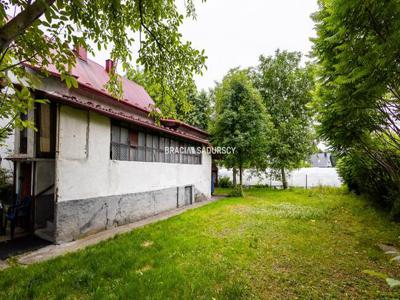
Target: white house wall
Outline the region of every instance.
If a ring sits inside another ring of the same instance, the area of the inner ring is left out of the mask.
[[[8,156],[13,152],[14,146],[14,131],[13,133],[7,136],[6,138],[0,146],[0,159],[1,157],[0,163],[1,167],[6,169],[10,171],[11,173],[13,170],[13,162],[5,159]],[[0,127],[4,128],[9,122],[11,120],[7,119],[0,119]]]
[[[210,197],[211,175],[211,157],[203,153],[201,165],[127,161],[110,160],[111,119],[99,114],[76,109],[65,105],[60,107],[58,141],[58,152],[56,160],[57,214],[57,237],[58,242],[74,239],[80,236],[109,227],[129,222],[158,213],[162,211],[174,208],[184,202],[183,197],[185,186],[192,186],[194,199]]]

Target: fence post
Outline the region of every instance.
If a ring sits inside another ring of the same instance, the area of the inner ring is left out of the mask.
[[[308,174],[306,174],[306,189],[308,189]]]

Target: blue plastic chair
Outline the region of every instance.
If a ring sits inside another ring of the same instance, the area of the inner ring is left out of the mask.
[[[17,221],[21,219],[25,222],[24,226],[29,226],[30,212],[30,208],[32,200],[32,196],[27,196],[20,202],[18,202],[14,205],[10,207],[9,208],[6,215],[5,220],[5,224],[4,228],[6,229],[7,227],[7,223],[9,220],[10,224],[10,233],[11,239],[13,239],[17,222]]]

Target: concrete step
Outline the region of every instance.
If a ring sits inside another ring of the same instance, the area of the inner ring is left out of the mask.
[[[46,227],[35,230],[34,234],[39,237],[43,239],[54,243],[55,239],[54,238],[55,231],[54,229],[54,225],[51,221],[47,221],[46,223]]]

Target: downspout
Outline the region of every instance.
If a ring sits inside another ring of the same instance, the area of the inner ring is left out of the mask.
[[[56,244],[57,241],[57,236],[56,238],[57,228],[57,214],[58,192],[58,175],[57,168],[59,153],[59,148],[60,126],[60,114],[61,104],[57,103],[56,106],[56,134],[55,136],[56,140],[55,142],[56,144],[54,164],[54,204],[53,219],[54,233],[53,239]]]
[[[35,187],[36,181],[36,161],[32,161],[31,172],[31,190],[32,204],[31,221],[31,225],[32,227],[30,229],[32,233],[34,232],[35,228],[36,207],[36,197],[35,195],[36,191]]]

